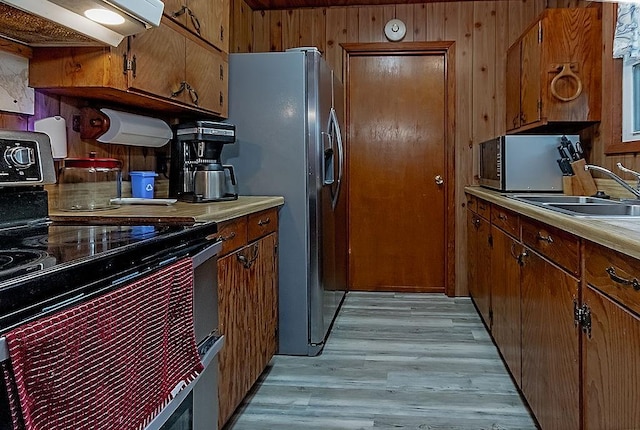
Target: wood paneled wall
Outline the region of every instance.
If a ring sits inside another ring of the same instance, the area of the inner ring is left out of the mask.
[[[256,52],[277,51],[296,46],[317,46],[335,71],[343,72],[343,51],[339,43],[386,42],[383,32],[384,24],[392,18],[401,18],[408,28],[404,41],[456,41],[456,123],[455,132],[456,212],[456,294],[467,295],[466,274],[466,224],[464,186],[475,182],[474,143],[505,133],[504,107],[505,87],[506,50],[545,7],[560,7],[577,6],[576,2],[535,0],[505,1],[445,2],[380,6],[362,6],[260,11],[251,11],[242,0],[233,0],[231,52]]]

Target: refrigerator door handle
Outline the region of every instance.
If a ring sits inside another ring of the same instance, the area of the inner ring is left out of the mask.
[[[322,184],[325,185],[332,185],[334,182],[334,174],[333,170],[334,158],[333,139],[330,133],[330,127],[328,132],[321,131],[321,137],[324,142],[325,136],[329,144],[326,146],[323,145],[324,150],[323,153]]]
[[[332,199],[332,210],[336,208],[340,192],[340,189],[343,176],[344,168],[344,151],[342,138],[339,123],[335,109],[332,106],[330,113],[330,122],[335,132],[335,136],[336,144],[338,151],[338,175],[337,182],[336,191]]]

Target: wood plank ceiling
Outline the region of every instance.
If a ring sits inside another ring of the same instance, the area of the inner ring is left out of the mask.
[[[252,10],[292,9],[316,7],[347,6],[356,6],[369,5],[373,6],[391,4],[431,3],[451,1],[452,0],[245,0],[245,2]],[[473,1],[471,0],[461,0],[464,1]]]

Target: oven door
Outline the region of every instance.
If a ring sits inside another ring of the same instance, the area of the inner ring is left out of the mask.
[[[153,421],[144,430],[186,430],[217,429],[218,413],[217,388],[218,362],[217,355],[224,344],[224,337],[214,336],[208,339],[209,348],[202,356],[202,361],[204,368],[196,380],[180,391]],[[207,341],[206,341],[198,347],[200,352]]]

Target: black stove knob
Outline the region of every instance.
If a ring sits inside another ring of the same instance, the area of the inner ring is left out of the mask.
[[[25,169],[29,167],[35,163],[35,158],[33,149],[28,147],[15,146],[6,149],[4,156],[7,163],[11,166],[13,166],[19,169]]]

